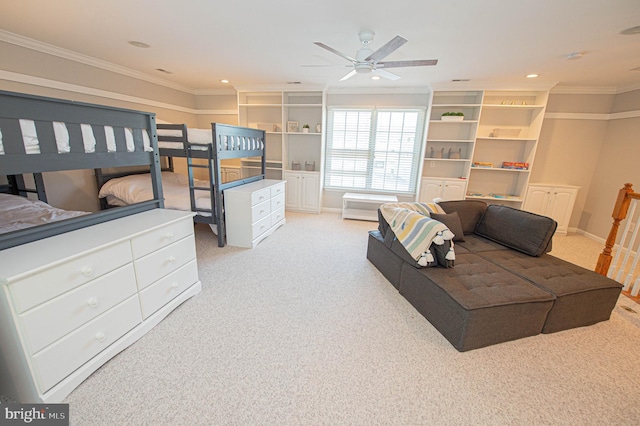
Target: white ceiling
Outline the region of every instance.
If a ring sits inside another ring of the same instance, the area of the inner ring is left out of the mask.
[[[12,33],[146,74],[191,90],[226,89],[220,79],[229,79],[234,88],[281,86],[294,81],[311,86],[341,87],[382,86],[387,87],[449,84],[454,79],[468,79],[479,86],[527,84],[526,73],[539,73],[535,84],[603,88],[621,91],[640,86],[640,59],[640,35],[620,35],[621,30],[640,25],[640,0],[396,0],[392,1],[316,0],[230,0],[110,0],[99,2],[80,0],[0,0],[0,29]],[[385,80],[373,81],[366,75],[359,75],[344,82],[337,81],[350,70],[345,67],[305,67],[301,65],[346,65],[345,60],[312,44],[318,40],[352,57],[360,46],[358,32],[371,29],[376,35],[371,48],[377,49],[396,35],[401,35],[410,41],[384,60],[439,59],[438,66],[392,69],[403,78],[394,82]],[[132,40],[148,43],[152,48],[140,49],[127,44]],[[583,59],[570,60],[565,57],[572,52],[584,52]],[[174,74],[160,73],[158,67]]]

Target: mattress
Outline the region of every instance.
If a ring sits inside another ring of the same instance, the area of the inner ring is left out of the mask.
[[[128,205],[153,199],[153,193],[150,174],[146,173],[126,176],[109,180],[100,188],[99,198],[106,198],[108,204],[114,206]],[[181,174],[169,172],[162,172],[162,185],[165,208],[174,210],[191,211],[191,202],[188,177]],[[211,209],[210,195],[208,191],[195,191],[196,207],[204,209]],[[209,187],[208,181],[193,179],[196,187]],[[202,216],[211,214],[201,212]]]
[[[62,220],[88,214],[88,212],[74,211],[69,211],[57,208],[43,202],[39,201],[30,200],[24,197],[7,194],[0,194],[0,233],[5,233],[40,225],[50,222]]]
[[[19,119],[19,122],[26,154],[38,154],[41,152],[39,139],[34,120]],[[68,128],[64,122],[53,122],[53,127],[58,153],[70,153],[70,141]],[[91,153],[95,152],[96,140],[93,127],[88,124],[80,124],[82,135],[84,150],[85,153]],[[107,152],[116,152],[116,140],[114,130],[112,126],[104,126],[104,136],[106,140],[107,148]],[[125,136],[127,151],[134,153],[135,149],[133,131],[131,128],[125,128]],[[144,151],[152,151],[149,135],[147,131],[142,131]],[[2,137],[2,130],[0,127],[0,155],[4,155],[5,153]]]
[[[197,129],[187,128],[187,138],[189,143],[200,145],[207,145],[213,143],[213,133],[211,129]],[[163,136],[168,137],[182,137],[182,131],[178,130],[162,129],[158,129],[157,134],[159,138]],[[183,148],[182,143],[178,142],[173,142],[159,141],[158,148],[170,148],[179,149]]]

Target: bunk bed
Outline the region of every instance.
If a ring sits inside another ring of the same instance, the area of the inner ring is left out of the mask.
[[[162,173],[163,187],[167,196],[167,208],[189,209],[197,214],[193,217],[195,222],[208,224],[213,227],[218,238],[218,246],[223,247],[226,242],[226,234],[224,210],[224,190],[259,180],[265,179],[266,156],[265,131],[251,128],[215,123],[211,123],[211,129],[192,129],[183,124],[157,124],[157,134],[160,157],[167,157],[167,166]],[[139,176],[134,174],[126,176],[122,174],[106,173],[101,170],[96,170],[96,179],[105,208],[116,199],[116,206],[145,199],[148,189]],[[259,158],[260,168],[254,175],[228,181],[222,181],[221,162],[228,159]],[[188,176],[185,181],[178,175],[172,175],[174,158],[186,158]],[[207,180],[199,180],[194,177],[194,170],[199,168],[207,170]],[[144,189],[140,192],[130,191],[122,188],[129,185]],[[183,195],[188,193],[189,206],[187,206]],[[168,197],[174,193],[177,199]],[[112,181],[117,181],[117,188]]]
[[[132,166],[137,167],[144,166],[150,174],[153,196],[150,200],[120,208],[83,215],[0,234],[0,250],[8,248],[149,210],[164,207],[160,175],[161,171],[155,123],[155,114],[4,91],[0,91],[0,174],[6,177],[7,183],[3,185],[3,191],[16,195],[27,196],[29,191],[24,184],[24,174],[33,174],[36,187],[33,191],[40,201],[47,202],[42,176],[43,172]]]

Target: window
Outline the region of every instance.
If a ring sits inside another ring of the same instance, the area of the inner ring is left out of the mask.
[[[353,109],[335,108],[329,109],[328,118],[327,147],[325,165],[325,187],[338,189],[384,191],[399,193],[415,193],[424,122],[424,109]]]

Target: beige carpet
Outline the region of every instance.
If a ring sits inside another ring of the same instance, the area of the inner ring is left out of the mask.
[[[617,306],[610,320],[590,327],[528,338],[459,354],[420,314],[414,310],[366,259],[367,231],[377,226],[373,222],[341,221],[339,214],[310,215],[287,213],[288,223],[254,249],[218,248],[208,227],[197,225],[197,245],[200,275],[204,289],[201,294],[183,304],[149,334],[101,368],[68,397],[73,425],[535,425],[640,425],[640,373],[636,354],[640,333],[636,315]],[[586,237],[556,237],[554,254],[591,267],[595,263]],[[639,312],[638,306],[621,299],[620,304],[632,306]]]

